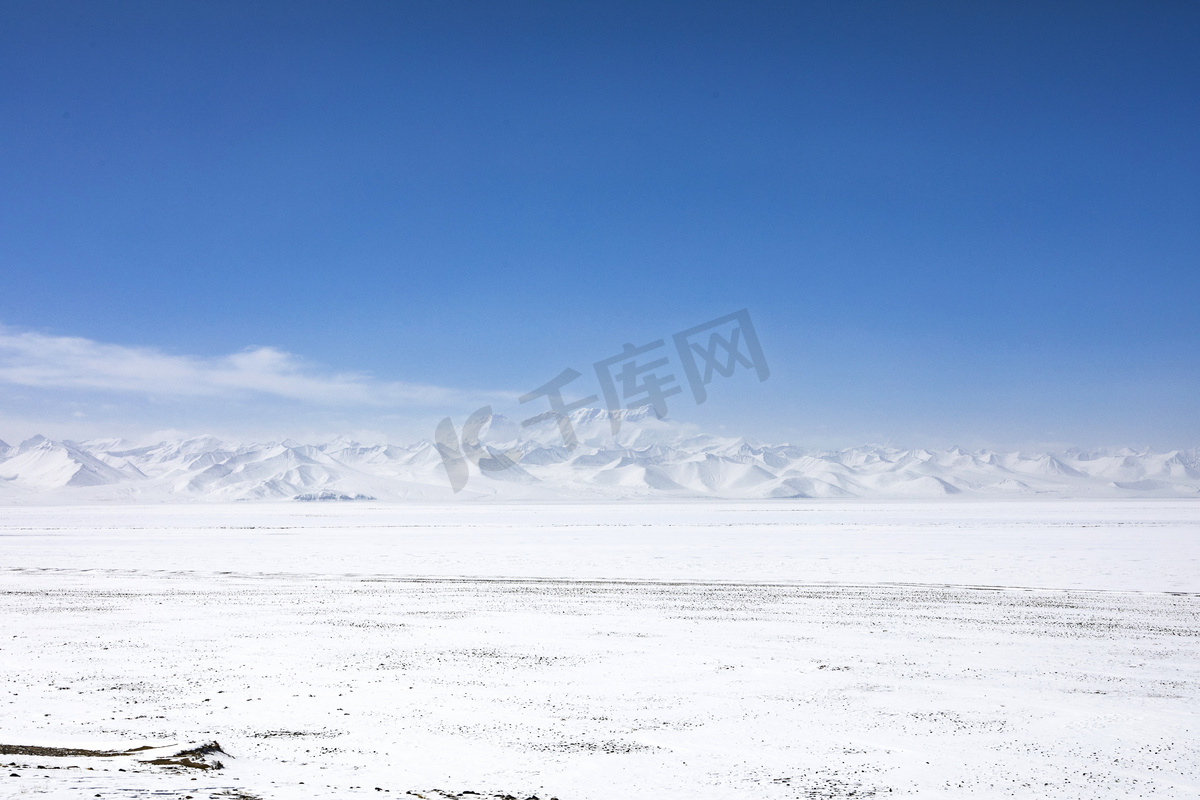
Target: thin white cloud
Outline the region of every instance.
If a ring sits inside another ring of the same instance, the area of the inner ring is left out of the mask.
[[[464,394],[455,390],[426,385],[380,381],[361,374],[326,373],[305,364],[299,357],[270,347],[261,347],[215,358],[167,354],[155,349],[104,343],[77,337],[52,336],[31,332],[15,332],[0,325],[0,382],[23,386],[193,397],[265,394],[308,403],[331,406],[420,406],[461,403]]]

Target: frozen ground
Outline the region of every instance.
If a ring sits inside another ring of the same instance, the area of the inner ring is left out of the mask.
[[[343,797],[476,792],[538,798],[1178,797],[1200,794],[1200,503],[1166,500],[1085,502],[795,503],[377,506],[277,505],[7,508],[0,511],[0,745],[0,797]],[[167,753],[219,741],[223,770],[147,764],[131,755],[54,755],[17,745],[115,751],[153,744]]]

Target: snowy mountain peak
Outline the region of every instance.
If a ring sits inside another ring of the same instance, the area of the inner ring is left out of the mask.
[[[51,443],[49,439],[39,434],[22,441],[16,448],[17,453],[23,453],[41,447],[47,446]]]
[[[703,434],[637,409],[622,417],[621,431],[614,436],[608,411],[582,408],[569,416],[579,442],[568,448],[554,419],[526,428],[497,414],[481,428],[481,445],[462,496],[525,499],[569,497],[616,498],[654,497],[789,498],[995,497],[1200,497],[1200,450],[1138,451],[1071,450],[1038,454],[918,448],[906,451],[876,444],[835,451],[806,449],[792,445],[767,445]],[[137,500],[268,500],[357,498],[437,500],[453,497],[439,451],[427,441],[408,445],[362,445],[344,436],[318,445],[294,441],[230,446],[210,437],[192,437],[133,448],[117,439],[97,439],[78,444],[35,436],[14,447],[0,449],[0,484],[8,501]]]

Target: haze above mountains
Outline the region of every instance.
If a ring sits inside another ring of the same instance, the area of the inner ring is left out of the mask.
[[[607,412],[584,408],[570,415],[580,445],[568,450],[552,420],[526,429],[498,415],[479,433],[485,467],[505,453],[516,465],[499,471],[483,472],[472,465],[469,483],[458,495],[452,492],[440,454],[431,440],[405,445],[365,445],[343,438],[316,444],[281,442],[233,445],[208,436],[136,446],[118,440],[54,441],[38,435],[13,447],[0,442],[0,503],[349,500],[543,499],[832,498],[1059,497],[1200,497],[1200,450],[1158,452],[1127,449],[1033,453],[949,450],[903,450],[885,446],[865,446],[829,452],[790,445],[764,445],[703,434],[639,410],[626,414],[618,434],[612,433]]]

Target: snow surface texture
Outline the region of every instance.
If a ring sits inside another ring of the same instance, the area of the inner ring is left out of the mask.
[[[10,507],[0,517],[0,679],[0,797],[263,798],[418,796],[428,798],[847,798],[882,797],[1195,798],[1200,783],[1200,505],[1183,500],[1008,502],[529,504],[274,504]],[[220,769],[37,751],[49,747],[128,753],[148,745],[179,760],[202,750]]]
[[[743,440],[708,436],[642,412],[626,414],[618,435],[612,435],[608,413],[582,408],[571,416],[580,444],[573,449],[564,448],[557,425],[550,421],[527,429],[496,416],[479,437],[490,459],[504,452],[518,463],[500,472],[481,472],[472,466],[470,480],[458,498],[534,499],[643,498],[785,498],[1098,497],[1200,497],[1200,450],[1157,452],[1128,450],[1024,454],[1020,453],[908,450],[871,446],[835,451],[815,451],[789,445],[754,445]],[[229,445],[208,436],[136,447],[120,441],[57,442],[39,436],[13,447],[0,446],[0,503],[64,503],[96,501],[157,502],[168,500],[440,500],[453,496],[442,460],[433,443],[368,446],[344,439],[310,446],[293,442]]]

